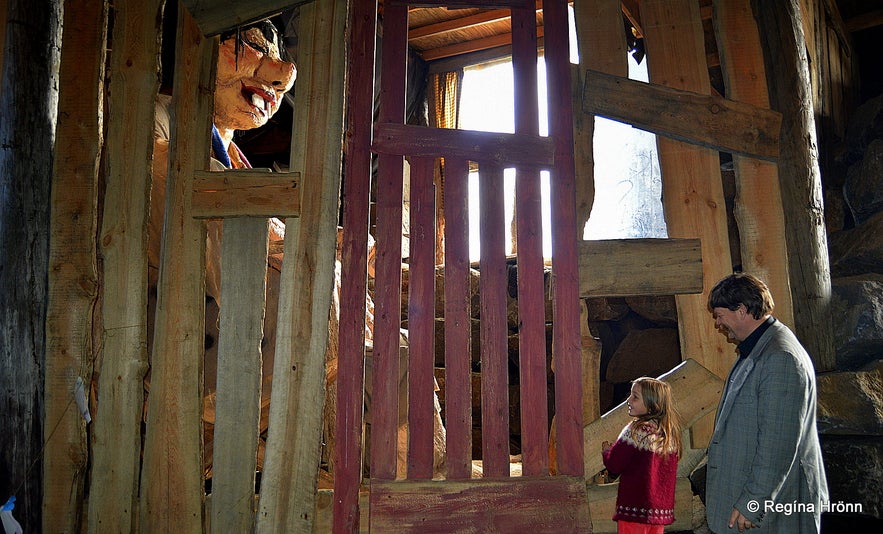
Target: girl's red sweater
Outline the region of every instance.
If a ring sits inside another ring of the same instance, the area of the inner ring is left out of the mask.
[[[661,455],[661,439],[655,421],[632,422],[624,428],[610,449],[602,453],[604,464],[611,473],[620,475],[615,515],[612,519],[647,524],[667,525],[674,522],[674,499],[678,459],[677,452]]]

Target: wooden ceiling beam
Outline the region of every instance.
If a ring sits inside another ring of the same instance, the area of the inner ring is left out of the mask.
[[[494,9],[463,17],[417,27],[409,30],[408,35],[409,40],[429,36],[433,36],[452,31],[462,30],[485,24],[503,21],[511,18],[511,9]],[[542,11],[542,2],[539,0],[535,0],[535,10],[538,12]]]
[[[465,54],[511,44],[511,32],[488,37],[464,42],[423,51],[421,54],[424,60],[431,61],[458,55]],[[544,33],[542,25],[537,26],[537,37],[543,37]]]
[[[845,27],[850,33],[883,25],[883,9],[879,9],[859,16],[853,17],[845,21]]]

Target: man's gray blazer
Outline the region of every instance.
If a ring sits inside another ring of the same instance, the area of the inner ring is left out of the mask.
[[[764,332],[751,352],[743,361],[737,361],[730,373],[718,410],[713,434],[708,449],[706,499],[708,527],[716,533],[738,532],[727,527],[733,507],[760,528],[750,530],[751,534],[764,532],[785,533],[818,532],[822,502],[828,503],[827,486],[816,425],[816,385],[814,368],[807,353],[790,329],[777,320]]]

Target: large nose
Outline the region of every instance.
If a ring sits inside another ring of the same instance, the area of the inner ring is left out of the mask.
[[[265,57],[259,66],[256,73],[257,77],[267,82],[277,91],[288,91],[292,86],[296,77],[296,69],[293,63],[270,57]]]

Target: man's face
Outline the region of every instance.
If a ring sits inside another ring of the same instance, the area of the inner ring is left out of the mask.
[[[742,321],[745,315],[743,307],[741,306],[735,310],[730,310],[724,307],[719,307],[713,308],[712,312],[716,328],[720,331],[727,335],[728,339],[740,342],[744,339],[743,332]]]
[[[240,33],[241,45],[237,59],[235,35],[220,44],[214,104],[214,121],[219,130],[245,130],[263,126],[279,108],[283,96],[293,85],[296,75],[295,64],[281,59],[278,42],[266,38],[259,28],[252,27]]]

